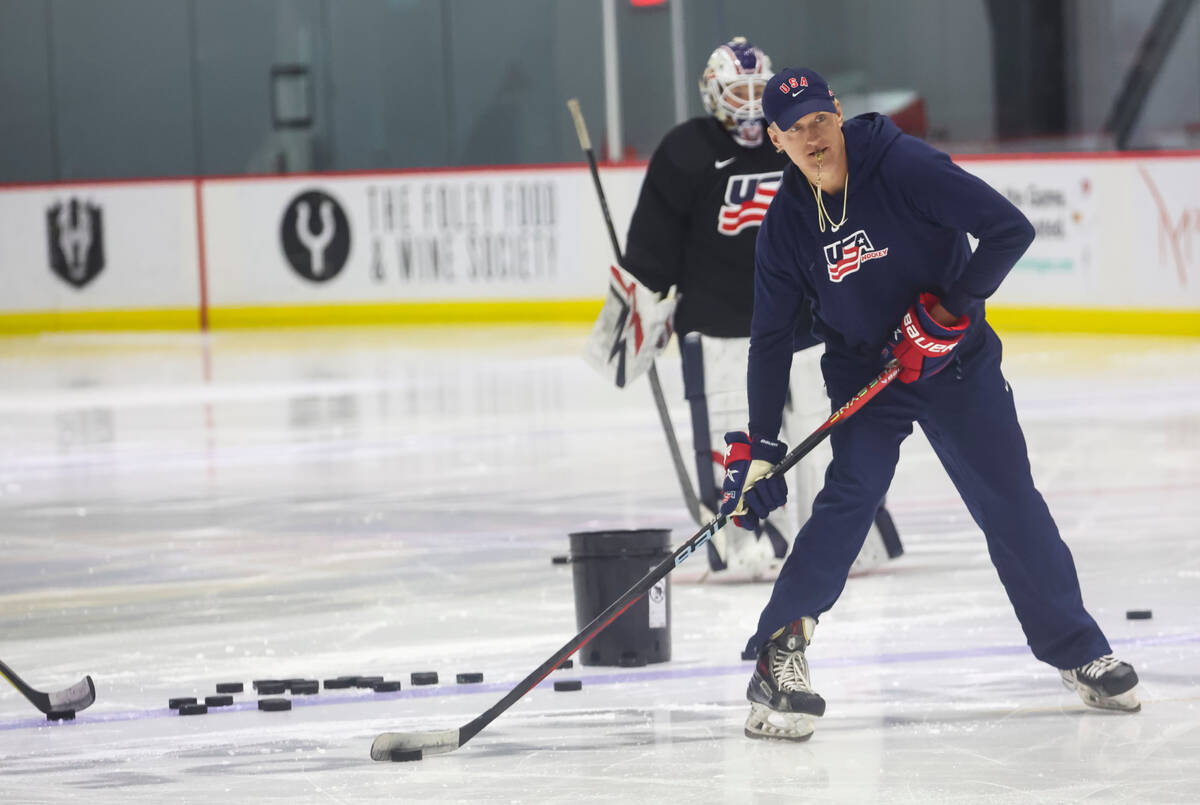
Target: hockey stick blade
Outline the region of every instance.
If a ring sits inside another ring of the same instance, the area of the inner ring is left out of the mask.
[[[409,751],[420,750],[424,755],[445,753],[455,750],[460,746],[460,729],[414,732],[388,732],[378,735],[373,742],[371,749],[371,759],[378,761],[389,761],[393,751]]]
[[[576,635],[516,685],[493,706],[457,730],[382,733],[373,741],[370,758],[379,761],[390,760],[392,750],[419,750],[433,754],[450,752],[462,746],[540,683],[564,661],[620,616],[675,568],[699,550],[726,525],[731,515],[717,513],[715,517],[614,601]],[[879,393],[899,374],[900,366],[893,360],[879,375],[830,416],[820,427],[791,451],[771,470],[770,474],[786,472],[826,437],[832,428],[849,418]]]
[[[54,711],[68,710],[81,711],[95,702],[95,688],[91,677],[87,676],[79,682],[63,690],[46,693],[35,689],[30,686],[5,663],[0,662],[0,673],[36,707],[43,713]]]

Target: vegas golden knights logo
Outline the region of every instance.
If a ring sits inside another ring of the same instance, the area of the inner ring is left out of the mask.
[[[104,268],[105,262],[103,220],[101,208],[94,204],[82,203],[73,197],[69,202],[56,204],[47,211],[47,229],[50,265],[55,274],[71,285],[80,288],[92,281]]]

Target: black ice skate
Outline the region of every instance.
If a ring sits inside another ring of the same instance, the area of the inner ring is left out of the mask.
[[[810,644],[815,620],[805,617],[776,632],[759,653],[755,671],[747,689],[747,697],[751,704],[751,711],[745,725],[745,735],[750,738],[801,741],[807,740],[813,733],[815,718],[825,714],[825,701],[811,689],[805,649]]]
[[[1129,663],[1117,660],[1111,655],[1104,655],[1078,668],[1060,671],[1064,685],[1069,689],[1076,690],[1084,702],[1092,707],[1129,712],[1140,711],[1140,703],[1134,690],[1138,682],[1137,674]]]

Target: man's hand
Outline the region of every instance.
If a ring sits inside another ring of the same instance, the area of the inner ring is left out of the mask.
[[[970,320],[967,315],[957,319],[941,305],[937,297],[928,293],[922,293],[917,303],[909,309],[893,336],[888,349],[893,357],[901,364],[900,380],[905,383],[911,383],[937,373],[947,365],[954,350],[970,325]]]
[[[742,430],[725,433],[727,447],[724,458],[725,474],[720,514],[734,514],[734,524],[746,529],[757,530],[760,520],[786,502],[787,486],[783,475],[766,475],[786,455],[787,447],[784,443],[759,437],[752,437]]]

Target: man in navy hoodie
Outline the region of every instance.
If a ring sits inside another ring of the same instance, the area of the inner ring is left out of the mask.
[[[778,437],[797,320],[811,304],[814,335],[826,344],[821,366],[831,401],[840,406],[894,358],[902,365],[899,380],[831,432],[833,459],[809,520],[799,532],[747,648],[759,655],[747,694],[752,706],[745,730],[749,737],[805,741],[826,704],[812,688],[805,653],[818,617],[833,606],[896,468],[900,445],[918,422],[986,539],[989,552],[1035,657],[1059,669],[1063,682],[1094,708],[1139,711],[1134,668],[1114,658],[1104,634],[1084,608],[1074,563],[1033,480],[1010,389],[1000,370],[1000,340],[986,321],[984,304],[1035,237],[1030,222],[995,189],[953,164],[947,155],[903,133],[884,115],[868,114],[846,121],[827,83],[814,70],[788,68],[772,76],[762,102],[771,142],[791,159],[757,237],[754,300],[748,371],[749,433],[729,433],[722,512],[766,514],[786,500],[786,482],[767,471],[787,453]],[[972,253],[967,232],[980,241]]]

